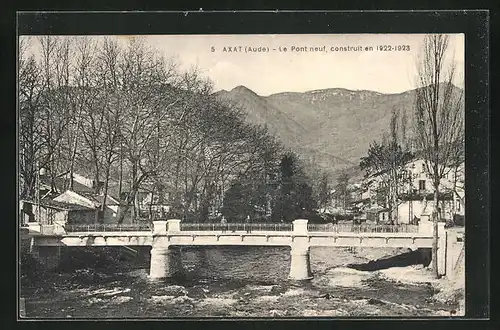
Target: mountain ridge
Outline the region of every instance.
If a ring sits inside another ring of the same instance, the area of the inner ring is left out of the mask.
[[[388,130],[392,109],[397,108],[408,117],[408,129],[412,120],[415,89],[397,93],[384,93],[367,90],[353,90],[339,87],[313,90],[302,92],[281,92],[262,97],[244,85],[240,85],[229,91],[219,91],[214,94],[218,97],[229,100],[241,106],[246,112],[248,122],[267,126],[270,132],[276,135],[285,146],[295,151],[301,158],[335,177],[344,169],[356,172],[361,157],[365,155],[371,142],[381,139]]]

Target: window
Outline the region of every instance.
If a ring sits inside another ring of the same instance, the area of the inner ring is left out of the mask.
[[[424,191],[422,190],[426,190],[425,183],[427,182],[424,180],[419,180],[419,190]]]
[[[457,199],[457,211],[461,211],[461,204],[459,199]]]

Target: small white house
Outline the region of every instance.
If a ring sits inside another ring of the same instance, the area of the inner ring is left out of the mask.
[[[413,222],[415,218],[420,218],[425,211],[431,212],[434,203],[433,198],[434,188],[432,182],[432,178],[427,169],[426,162],[422,159],[418,158],[413,160],[405,165],[405,182],[400,188],[400,196],[401,200],[398,206],[398,223],[409,223]],[[465,198],[464,179],[465,175],[464,164],[462,164],[456,168],[451,168],[446,171],[446,175],[441,180],[439,189],[440,193],[438,209],[443,220],[451,220],[454,214],[464,215],[465,205]],[[369,198],[372,200],[371,205],[376,197],[377,188],[387,179],[384,173],[382,172],[372,175],[364,180],[364,185],[365,189],[362,195],[363,198]]]
[[[420,218],[424,214],[431,214],[434,208],[434,202],[432,194],[428,194],[423,196],[419,195],[416,195],[404,197],[402,202],[398,206],[398,219],[399,223],[409,223],[413,222],[415,218]],[[453,217],[453,211],[452,204],[453,202],[451,193],[443,193],[445,194],[440,194],[438,207],[438,211],[440,214],[440,218],[442,221],[451,220]]]
[[[87,224],[94,223],[95,215],[95,210],[92,208],[76,204],[56,201],[48,199],[44,199],[38,203],[31,201],[22,201],[20,206],[21,216],[21,223],[31,229],[38,226],[39,229],[34,231],[40,231],[40,225],[54,225],[61,228],[66,224]]]

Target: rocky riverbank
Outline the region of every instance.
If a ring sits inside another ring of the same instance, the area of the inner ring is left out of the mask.
[[[348,266],[357,269],[368,269],[376,272],[386,280],[395,282],[397,284],[405,284],[430,286],[433,293],[429,300],[431,302],[447,305],[453,307],[452,311],[439,313],[444,315],[461,316],[465,315],[465,267],[464,262],[465,258],[461,258],[456,266],[453,267],[453,273],[439,279],[434,278],[432,271],[429,267],[429,259],[425,251],[421,253],[407,249],[354,249],[353,252],[358,258],[365,260],[365,263],[352,264]],[[452,249],[461,249],[462,245],[452,245]],[[452,251],[452,253],[459,254],[459,251]]]
[[[118,251],[110,253],[114,257],[101,259],[101,252],[91,251],[92,255],[74,255],[61,264],[62,268],[57,272],[36,275],[22,281],[22,293],[26,298],[27,315],[42,317],[195,317],[335,317],[339,316],[356,317],[364,316],[389,317],[393,316],[416,317],[461,315],[460,304],[456,302],[463,296],[463,283],[457,277],[452,280],[433,279],[431,270],[420,264],[383,268],[376,260],[397,260],[400,266],[416,256],[406,249],[351,249],[311,248],[311,262],[314,278],[310,282],[296,283],[287,280],[289,257],[287,249],[233,249],[213,248],[195,252],[183,252],[184,267],[189,279],[158,281],[149,281],[147,261],[135,268],[134,263],[123,259]],[[351,267],[365,264],[379,268],[375,270],[360,270]],[[81,258],[94,260],[84,260],[90,267],[81,267]],[[74,265],[74,269],[65,268]]]

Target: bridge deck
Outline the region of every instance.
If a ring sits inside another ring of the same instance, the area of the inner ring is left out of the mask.
[[[303,243],[313,246],[352,246],[375,247],[402,247],[419,248],[432,246],[432,235],[419,233],[354,233],[318,232],[296,233],[289,231],[257,231],[249,233],[245,231],[226,232],[216,231],[188,231],[168,232],[167,234],[155,235],[150,231],[133,231],[119,232],[76,232],[63,234],[41,235],[35,236],[35,245],[42,246],[124,246],[152,245],[161,242],[166,245],[198,246],[211,245],[237,245],[260,246],[289,246],[295,243]]]
[[[432,235],[424,233],[402,233],[358,232],[309,232],[302,234],[295,233],[292,231],[253,231],[249,233],[242,230],[240,231],[228,231],[224,232],[220,231],[186,231],[168,232],[167,234],[155,235],[150,231],[113,231],[99,232],[93,231],[83,232],[70,232],[59,235],[56,234],[50,235],[45,234],[40,236],[56,236],[69,237],[92,236],[135,236],[139,235],[148,236],[190,236],[194,235],[199,236],[242,236],[240,235],[249,236],[313,236],[325,236],[330,237],[339,236],[360,237],[358,236],[371,237],[428,237]]]

